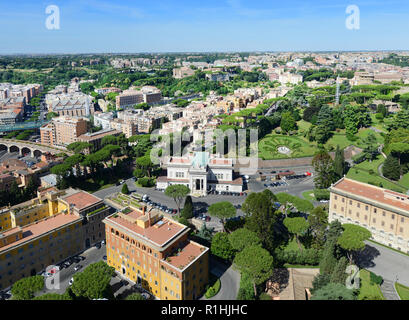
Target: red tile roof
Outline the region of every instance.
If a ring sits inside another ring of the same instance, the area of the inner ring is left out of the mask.
[[[14,246],[28,241],[36,237],[55,229],[78,220],[82,220],[82,218],[76,215],[72,214],[60,214],[41,220],[33,224],[22,227],[23,238],[19,240],[0,248],[0,252],[1,252]],[[7,231],[9,232],[14,231],[12,229]]]
[[[73,204],[76,208],[80,210],[95,204],[102,201],[103,200],[99,198],[84,191],[80,191],[72,195],[66,196],[68,197],[63,198],[69,205]]]
[[[332,189],[342,191],[353,194],[360,197],[383,204],[391,206],[399,209],[409,211],[409,196],[404,194],[389,190],[367,184],[345,178],[343,178],[332,187]]]
[[[176,256],[172,256],[167,259],[166,262],[179,269],[180,270],[182,270],[194,260],[198,257],[204,252],[206,248],[194,242],[190,241]]]

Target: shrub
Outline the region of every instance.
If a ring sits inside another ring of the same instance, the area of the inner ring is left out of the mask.
[[[330,191],[326,189],[315,189],[314,191],[314,195],[317,201],[324,200],[329,200],[330,198]]]
[[[214,284],[214,285],[208,288],[205,294],[205,297],[208,299],[214,296],[219,292],[221,287],[221,283],[220,279],[217,279]]]
[[[302,251],[298,250],[280,250],[276,251],[276,259],[283,263],[293,264],[298,265],[318,265],[320,261],[321,257],[321,251],[317,249],[311,248],[310,249],[306,249]]]
[[[259,299],[260,300],[273,300],[271,299],[273,298],[266,293],[264,292],[260,294]]]
[[[373,284],[381,285],[383,283],[383,279],[382,276],[377,275],[372,272],[370,272],[370,283]]]
[[[155,184],[153,180],[153,179],[146,177],[142,177],[144,178],[140,178],[137,180],[138,184],[142,186],[143,187],[153,187]]]

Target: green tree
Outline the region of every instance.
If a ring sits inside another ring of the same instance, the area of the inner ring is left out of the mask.
[[[76,297],[90,299],[112,298],[113,296],[111,289],[110,283],[111,279],[115,274],[115,268],[108,266],[105,262],[101,261],[100,262],[94,263],[85,268],[81,273],[78,273],[73,276],[74,281],[71,288]]]
[[[345,284],[345,283],[347,276],[346,271],[348,264],[346,257],[341,257],[337,264],[336,265],[331,276],[330,282],[333,283]]]
[[[342,249],[346,250],[348,258],[351,265],[353,262],[353,253],[364,249],[365,245],[364,241],[368,240],[371,236],[371,232],[365,228],[357,225],[351,224],[343,224],[344,231],[338,239],[338,243]]]
[[[335,179],[334,168],[334,163],[330,155],[325,151],[321,150],[313,157],[312,164],[314,168],[316,175],[314,179],[315,184],[316,188],[321,189],[325,189],[329,187],[333,183]]]
[[[262,243],[260,239],[255,232],[253,232],[245,228],[240,228],[231,233],[228,237],[231,244],[234,249],[238,251],[242,251],[245,247],[254,245],[258,245]]]
[[[326,229],[328,225],[328,215],[326,211],[322,206],[318,206],[312,210],[308,216],[308,222],[311,234],[313,238],[312,241],[312,246],[318,249],[323,247],[325,240],[325,235]]]
[[[231,261],[234,258],[235,252],[228,239],[228,234],[223,232],[219,232],[214,235],[212,239],[211,246],[210,250],[212,254],[225,260]]]
[[[302,235],[306,232],[309,226],[308,222],[305,218],[301,217],[293,217],[295,218],[286,217],[283,222],[286,227],[290,233],[294,235],[296,238],[297,243],[301,251],[302,251],[302,247],[299,238]]]
[[[224,224],[226,219],[231,218],[236,216],[236,212],[237,212],[236,208],[234,207],[232,203],[225,201],[221,202],[220,202],[212,204],[208,209],[208,213],[212,216],[219,218],[222,222],[223,230],[224,232]]]
[[[320,273],[323,274],[331,275],[332,274],[337,263],[337,260],[335,256],[335,248],[336,244],[334,240],[330,240],[326,242],[320,262]]]
[[[181,213],[181,216],[187,218],[185,219],[189,219],[193,217],[193,203],[192,198],[191,196],[187,196],[185,200],[184,206]]]
[[[54,300],[72,300],[72,298],[67,294],[48,293],[47,293],[40,296],[33,298],[33,300],[49,300],[47,301]]]
[[[291,112],[284,112],[282,115],[280,126],[283,132],[287,133],[291,131],[293,131],[297,129],[297,125],[295,120]]]
[[[19,280],[12,285],[11,291],[13,299],[20,300],[29,300],[33,298],[35,293],[43,289],[44,287],[44,280],[43,276],[37,275],[39,276],[35,276],[23,278]]]
[[[393,180],[398,181],[400,178],[401,174],[401,170],[399,162],[399,160],[395,157],[391,155],[388,155],[383,165],[382,170],[383,175],[387,178]]]
[[[331,277],[331,275],[327,274],[322,274],[320,273],[316,275],[313,280],[312,285],[311,293],[313,294],[318,290],[330,283]]]
[[[275,245],[279,238],[279,236],[274,228],[279,215],[276,211],[271,197],[266,193],[262,192],[260,193],[252,193],[247,197],[242,206],[242,211],[246,214],[245,227],[246,228],[256,233],[261,240],[264,247],[271,251],[274,249]]]
[[[122,188],[121,192],[126,195],[128,195],[130,192],[126,183],[124,183],[122,187]]]
[[[344,150],[341,150],[339,146],[340,145],[337,145],[334,162],[334,172],[337,178],[339,179],[343,177],[345,173],[345,163]]]
[[[241,252],[240,252],[235,256],[234,262],[242,273],[248,274],[252,279],[254,290],[254,296],[257,297],[257,285],[260,285],[271,277],[273,273],[273,258],[268,251],[264,249],[258,245],[246,246]]]
[[[344,285],[337,283],[330,283],[325,286],[317,290],[311,298],[311,300],[356,300],[356,297],[353,290],[349,289],[347,289]]]
[[[125,300],[145,300],[143,296],[139,293],[133,293],[129,295],[128,295]]]
[[[178,214],[180,214],[180,209],[181,203],[186,196],[190,193],[190,189],[187,187],[188,186],[175,184],[176,185],[171,185],[166,188],[165,191],[165,195],[173,199],[175,202],[177,206],[178,210]]]

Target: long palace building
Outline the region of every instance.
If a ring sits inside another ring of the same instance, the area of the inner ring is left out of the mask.
[[[344,177],[330,187],[330,198],[329,221],[339,220],[342,223],[352,223],[362,226],[371,231],[373,240],[406,253],[409,253],[409,196],[404,194],[349,179]]]
[[[196,299],[202,295],[208,282],[209,270],[209,249],[188,239],[189,228],[170,219],[165,218],[157,211],[144,206],[128,213],[118,212],[105,218],[103,222],[106,226],[106,239],[107,261],[109,265],[114,267],[118,273],[129,280],[140,285],[158,298],[164,300],[191,300]]]

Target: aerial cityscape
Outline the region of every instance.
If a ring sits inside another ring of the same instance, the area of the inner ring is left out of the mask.
[[[157,13],[149,5],[95,1],[80,5],[77,0],[40,6],[32,15],[33,21],[42,18],[37,41],[44,44],[43,49],[30,41],[22,48],[21,28],[9,31],[18,45],[7,39],[0,50],[0,299],[5,305],[10,300],[139,300],[147,306],[154,300],[191,300],[209,304],[202,310],[166,305],[161,314],[198,318],[202,315],[246,315],[246,303],[268,300],[273,305],[285,300],[409,300],[409,84],[409,50],[384,47],[390,45],[379,32],[379,46],[361,39],[364,47],[358,49],[361,28],[366,39],[365,18],[359,15],[381,3],[348,5],[340,1],[328,10],[320,0],[305,11],[307,16],[338,9],[342,28],[354,38],[348,47],[341,48],[347,38],[339,37],[339,48],[330,43],[325,51],[312,40],[310,47],[286,46],[279,38],[272,48],[265,45],[248,50],[254,39],[242,46],[220,47],[220,39],[209,28],[209,37],[194,24],[171,44],[152,28],[150,36],[159,38],[156,44],[147,40],[144,48],[123,43],[113,47],[91,49],[80,29],[64,30],[75,21],[72,15],[85,16],[85,8],[104,32],[99,17],[105,16],[107,25],[123,17],[123,25],[132,28],[130,17],[141,19],[137,26],[147,28],[152,19],[162,17],[164,26],[173,22],[164,18],[169,2],[160,2]],[[232,26],[238,18],[262,21],[270,10],[264,2],[230,1],[199,8],[180,0],[186,14],[198,10],[198,17],[207,12],[216,25],[225,5],[232,10]],[[6,25],[13,15],[31,17],[32,4],[23,0],[19,5],[1,4]],[[236,302],[225,309],[216,309],[218,300]],[[200,35],[207,50],[192,38],[190,32]],[[193,50],[174,46],[191,40]],[[124,42],[122,34],[116,40],[108,32],[106,40]],[[217,46],[207,44],[214,35]],[[322,30],[324,41],[331,30]],[[54,45],[45,39],[59,38]]]

